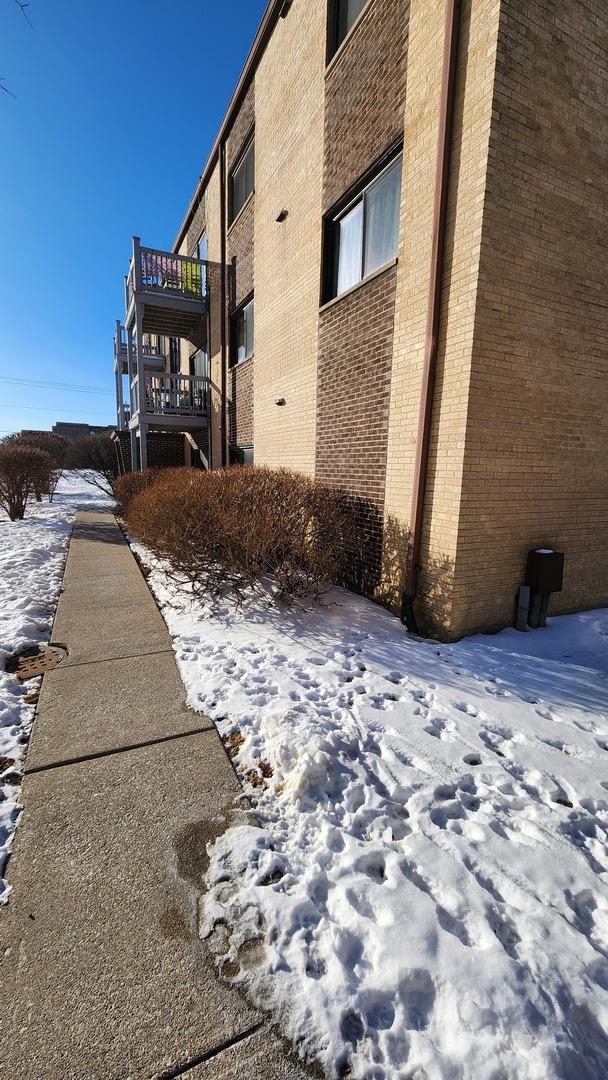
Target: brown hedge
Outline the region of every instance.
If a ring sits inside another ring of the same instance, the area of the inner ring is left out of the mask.
[[[216,599],[230,592],[240,602],[250,590],[270,589],[276,600],[287,605],[303,597],[318,598],[342,577],[356,522],[347,498],[340,492],[328,488],[289,470],[250,466],[205,472],[191,469],[163,470],[143,484],[143,490],[127,496],[125,514],[129,531],[191,583],[194,593]]]

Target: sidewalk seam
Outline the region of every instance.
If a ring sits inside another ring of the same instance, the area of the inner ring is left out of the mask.
[[[115,747],[76,757],[63,759],[43,765],[34,766],[28,770],[27,766],[23,775],[28,776],[47,771],[90,761],[161,744],[192,736],[217,731],[212,723],[211,726],[201,727],[127,745],[119,747]]]
[[[124,656],[111,656],[87,660],[73,662],[69,662],[69,651],[68,654],[68,662],[63,664],[62,670],[64,671],[86,666],[103,663],[108,663],[126,660],[142,658],[153,656],[170,654],[175,656],[174,649],[170,647],[165,649],[153,650],[148,652],[131,654]],[[62,643],[51,639],[48,645],[56,645],[60,647],[65,647]],[[59,666],[53,670],[58,670]]]

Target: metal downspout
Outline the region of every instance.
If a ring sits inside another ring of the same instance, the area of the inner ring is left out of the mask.
[[[401,618],[410,632],[417,633],[417,625],[414,611],[423,520],[426,476],[427,472],[441,307],[442,279],[445,249],[447,208],[449,183],[461,7],[461,0],[448,0],[446,11],[438,144],[433,219],[433,232],[424,359],[412,496],[409,523],[409,535],[405,587],[402,595]]]
[[[221,461],[222,467],[226,467],[226,389],[227,373],[226,294],[226,223],[227,219],[226,208],[226,176],[225,143],[222,138],[219,147],[220,181],[220,222],[221,232],[220,255],[221,266],[220,275],[220,304],[221,376]]]

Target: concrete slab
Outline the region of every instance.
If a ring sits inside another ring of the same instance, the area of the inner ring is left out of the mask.
[[[132,555],[129,548],[125,546],[122,550],[118,547],[109,549],[101,559],[99,555],[89,556],[84,552],[78,555],[71,555],[66,565],[63,586],[68,587],[75,579],[94,581],[104,579],[108,580],[116,576],[130,573],[132,566]]]
[[[94,608],[89,597],[77,591],[61,595],[53,626],[52,641],[67,646],[69,655],[62,663],[62,667],[93,661],[140,655],[161,650],[168,647],[170,641],[165,624],[149,593],[145,603],[140,599],[127,599],[108,608]],[[99,579],[100,592],[104,586],[104,579]]]
[[[224,826],[217,815],[240,790],[216,733],[211,732],[25,777],[23,793],[25,819],[17,834],[7,876],[15,891],[0,918],[0,974],[3,992],[0,996],[0,1074],[12,1080],[97,1080],[156,1077],[251,1028],[261,1018],[235,991],[218,980],[206,948],[197,935],[198,907],[208,841]]]
[[[119,607],[126,603],[138,602],[147,602],[151,596],[145,579],[135,563],[127,564],[124,569],[120,566],[114,568],[112,573],[102,578],[90,574],[88,568],[80,563],[77,573],[70,559],[70,574],[64,577],[61,596],[69,596],[70,605],[79,605],[93,609]]]
[[[301,1062],[290,1046],[272,1029],[264,1029],[248,1037],[188,1071],[186,1075],[189,1080],[308,1080],[312,1077],[324,1078],[325,1073],[317,1066],[308,1066]]]
[[[40,768],[64,760],[107,751],[202,728],[212,729],[211,721],[187,708],[185,692],[170,645],[165,653],[57,668],[46,675],[43,681],[38,710],[27,758],[27,769]]]

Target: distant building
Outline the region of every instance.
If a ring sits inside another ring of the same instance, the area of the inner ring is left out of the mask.
[[[53,425],[52,432],[69,440],[75,440],[108,434],[113,430],[111,426],[103,425],[91,425],[87,423],[59,422]]]

